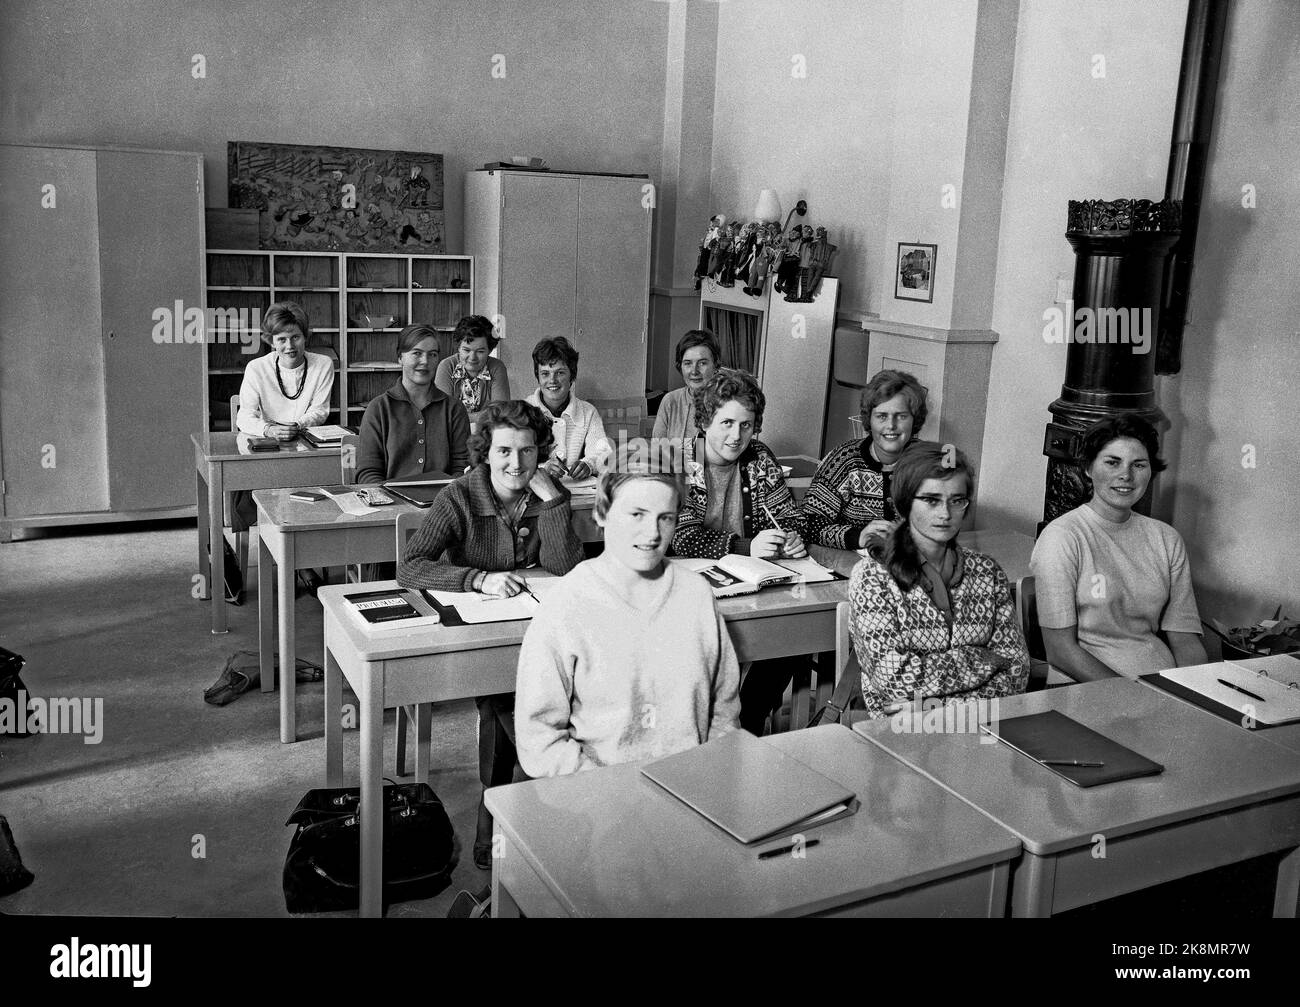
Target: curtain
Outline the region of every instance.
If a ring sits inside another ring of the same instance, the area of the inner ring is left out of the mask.
[[[755,375],[758,355],[758,334],[761,315],[734,311],[724,308],[704,306],[704,326],[716,335],[722,352],[722,362],[724,366],[740,369]]]

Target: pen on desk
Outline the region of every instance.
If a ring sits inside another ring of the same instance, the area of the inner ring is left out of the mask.
[[[807,849],[819,845],[820,839],[812,839],[800,842],[795,842],[773,849],[762,852],[757,855],[759,860],[774,858],[791,852],[797,849]]]
[[[1215,678],[1218,683],[1234,690],[1260,702],[1268,702],[1265,698],[1254,693],[1238,685],[1220,678]]]
[[[1070,759],[1039,759],[1040,763],[1046,766],[1063,766],[1097,768],[1104,767],[1105,763],[1100,761],[1085,761]]]

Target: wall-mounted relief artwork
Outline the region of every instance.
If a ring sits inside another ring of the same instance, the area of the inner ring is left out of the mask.
[[[260,212],[259,245],[262,249],[431,253],[444,253],[443,155],[402,151],[230,141],[228,145],[229,207],[255,209]]]

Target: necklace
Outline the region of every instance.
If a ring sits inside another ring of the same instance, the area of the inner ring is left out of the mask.
[[[275,369],[277,380],[281,393],[286,399],[295,400],[300,397],[305,387],[305,382],[307,374],[307,365],[305,361],[302,367],[302,376],[297,391],[291,395],[287,392],[282,377],[277,355],[275,362]]]

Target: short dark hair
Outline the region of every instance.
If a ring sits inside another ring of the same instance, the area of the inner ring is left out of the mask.
[[[1136,440],[1146,448],[1152,472],[1157,473],[1165,470],[1168,464],[1159,455],[1159,436],[1154,426],[1139,414],[1130,412],[1119,414],[1096,421],[1083,432],[1078,441],[1077,458],[1085,474],[1105,447],[1114,440],[1124,438]]]
[[[292,301],[283,301],[274,303],[268,307],[261,319],[261,330],[263,340],[269,343],[274,336],[292,326],[298,327],[305,338],[310,336],[308,316],[300,304]]]
[[[766,401],[765,396],[755,378],[746,371],[729,368],[719,368],[708,382],[694,393],[697,426],[702,430],[709,426],[718,409],[730,401],[735,400],[754,413],[754,435],[761,431]]]
[[[720,348],[715,335],[711,331],[703,329],[694,329],[686,332],[677,343],[675,351],[675,366],[677,370],[681,370],[684,353],[688,350],[698,346],[703,346],[709,349],[712,355],[715,368],[722,365]]]
[[[431,325],[424,323],[416,323],[405,326],[398,335],[397,344],[397,357],[415,348],[419,342],[431,337],[435,342],[437,350],[440,355],[442,347],[438,332]]]
[[[869,418],[872,411],[879,405],[901,394],[907,402],[913,418],[913,436],[918,437],[928,415],[927,390],[913,374],[897,370],[887,369],[876,373],[864,388],[860,400],[860,414],[869,434]]]
[[[557,364],[563,364],[569,369],[571,378],[577,380],[579,352],[562,336],[541,339],[533,349],[532,356],[535,378],[539,376],[539,368],[543,365],[553,366]]]
[[[547,460],[554,442],[551,422],[539,408],[525,401],[517,400],[490,402],[479,416],[475,433],[468,438],[468,446],[472,464],[477,465],[486,459],[492,443],[493,430],[501,427],[533,431],[539,464]]]
[[[489,353],[495,349],[501,339],[496,335],[492,321],[483,315],[467,315],[460,319],[453,332],[453,345],[457,347],[463,342],[483,338],[487,339],[487,346]]]

